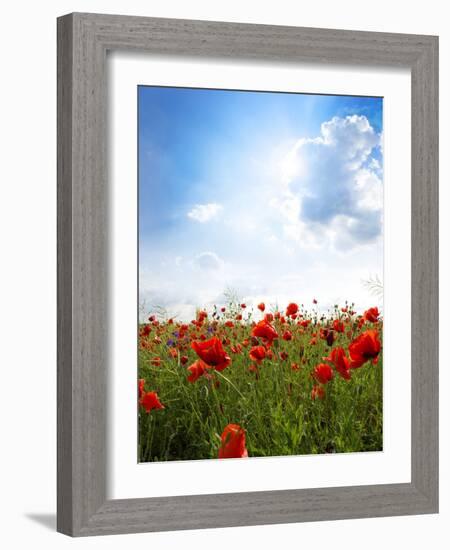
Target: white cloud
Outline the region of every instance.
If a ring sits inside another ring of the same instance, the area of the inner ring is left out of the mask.
[[[216,270],[222,268],[223,262],[216,253],[212,252],[204,252],[194,257],[194,264],[200,268],[204,270]]]
[[[197,204],[188,212],[187,217],[200,223],[204,223],[209,221],[216,217],[223,207],[217,203],[208,203],[206,204]]]
[[[334,117],[329,121],[322,123],[320,137],[299,139],[286,156],[287,167],[302,165],[302,171],[282,169],[280,190],[269,203],[279,213],[283,226],[283,233],[303,247],[313,247],[330,245],[342,250],[372,242],[381,234],[383,188],[381,163],[371,155],[375,149],[381,146],[381,136],[376,133],[365,116],[353,115],[344,118]]]

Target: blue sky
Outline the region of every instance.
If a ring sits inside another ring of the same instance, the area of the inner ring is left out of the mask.
[[[382,99],[357,97],[152,87],[140,86],[139,92],[139,202],[140,300],[149,311],[156,304],[181,319],[191,319],[197,307],[207,307],[224,301],[223,290],[231,288],[250,304],[263,300],[284,307],[286,301],[294,300],[308,305],[314,296],[324,308],[337,301],[351,300],[364,307],[373,300],[361,284],[361,280],[375,274],[382,277]]]

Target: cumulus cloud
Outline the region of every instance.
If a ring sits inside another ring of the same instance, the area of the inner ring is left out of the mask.
[[[293,158],[297,157],[303,168],[299,174],[288,180],[284,179],[281,194],[272,199],[271,204],[282,216],[285,235],[306,246],[313,246],[318,243],[329,242],[339,249],[350,249],[357,245],[372,242],[381,233],[382,217],[382,169],[380,161],[373,156],[375,150],[381,147],[381,136],[376,133],[365,116],[353,115],[344,118],[334,117],[321,125],[321,133],[318,137],[299,140],[288,154],[289,164],[293,164]]]
[[[222,208],[221,204],[215,203],[209,203],[205,204],[197,204],[188,212],[187,216],[191,219],[198,222],[203,223],[207,222],[215,218]]]
[[[222,268],[223,262],[216,253],[212,252],[204,252],[194,257],[194,264],[203,270],[216,270]]]

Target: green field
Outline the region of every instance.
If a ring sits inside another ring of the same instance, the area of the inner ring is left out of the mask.
[[[382,322],[375,307],[358,316],[350,306],[336,307],[325,314],[319,313],[315,305],[308,311],[303,307],[271,312],[261,304],[259,309],[230,303],[207,312],[199,310],[196,320],[184,324],[171,319],[151,316],[148,322],[140,325],[138,378],[139,382],[139,458],[140,462],[216,458],[246,456],[253,457],[372,451],[382,451]],[[239,439],[233,439],[234,430],[223,431],[231,424],[239,429]]]

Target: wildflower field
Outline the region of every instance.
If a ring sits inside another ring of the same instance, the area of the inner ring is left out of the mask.
[[[190,324],[152,315],[139,328],[138,402],[139,422],[139,462],[217,458],[235,458],[371,451],[382,451],[382,321],[376,306],[358,315],[352,305],[336,306],[325,314],[319,313],[315,300],[310,309],[292,302],[282,311],[259,304],[254,307],[231,302],[222,307],[216,306],[210,311],[200,310]]]

